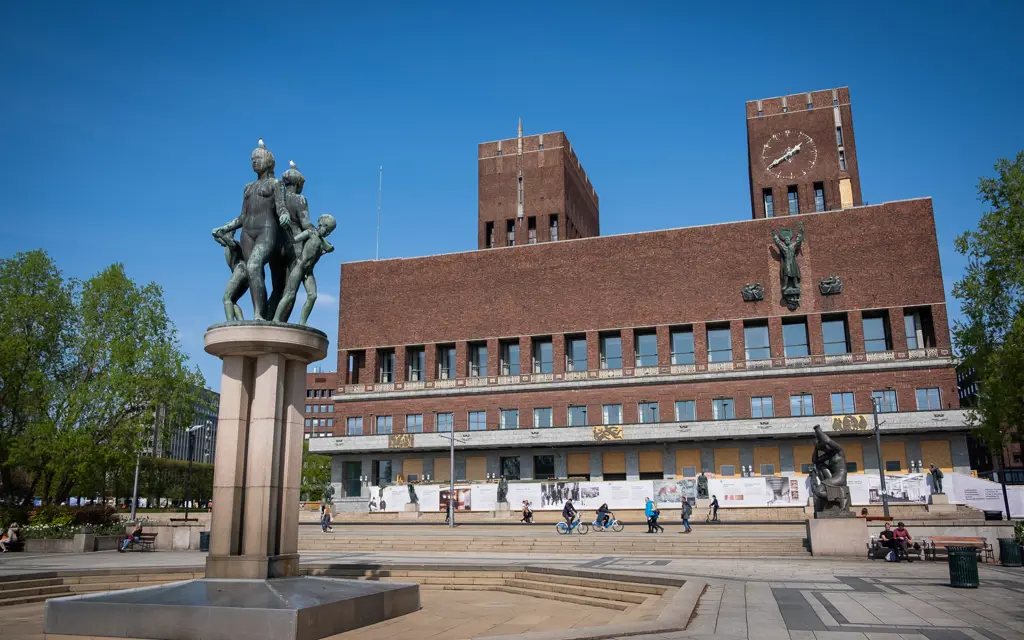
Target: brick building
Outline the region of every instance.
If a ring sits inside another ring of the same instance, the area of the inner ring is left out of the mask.
[[[709,471],[719,476],[801,474],[811,458],[811,426],[821,423],[841,436],[851,471],[909,471],[932,462],[951,471],[969,472],[931,201],[926,197],[863,207],[847,88],[749,102],[747,108],[752,219],[730,223],[600,237],[597,196],[562,133],[480,144],[479,249],[465,253],[342,264],[334,438],[317,439],[310,448],[332,454],[339,501],[356,503],[368,484],[388,484],[400,478],[447,481],[449,440],[439,432],[457,431],[456,479],[483,480],[491,474],[522,480],[571,477],[606,480],[678,478]],[[798,300],[780,281],[780,247],[771,237],[786,228],[802,240],[796,258],[801,276]],[[878,460],[869,427],[874,403],[884,413],[882,459]],[[554,241],[548,230],[551,218],[574,225]]]
[[[304,409],[304,435],[306,439],[322,437],[332,437],[336,433],[340,434],[335,424],[335,404],[332,398],[338,386],[338,377],[336,372],[324,372],[315,367],[306,375],[306,403]]]

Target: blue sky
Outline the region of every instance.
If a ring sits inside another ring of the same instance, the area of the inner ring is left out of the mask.
[[[1024,21],[1024,3],[717,3],[538,3],[225,3],[7,3],[0,11],[0,167],[9,185],[1,206],[0,256],[40,247],[48,249],[68,275],[86,278],[112,261],[123,261],[133,279],[160,283],[184,346],[216,389],[220,364],[201,350],[205,327],[222,319],[220,298],[229,272],[208,231],[237,215],[243,185],[252,178],[248,156],[260,136],[277,156],[279,171],[293,158],[306,175],[311,214],[332,213],[339,219],[335,253],[322,259],[318,279],[322,295],[311,321],[334,338],[337,330],[338,263],[374,257],[378,167],[385,166],[381,256],[395,258],[475,248],[477,142],[512,136],[520,115],[528,134],[565,129],[601,198],[602,232],[609,234],[746,219],[750,216],[743,105],[746,100],[846,85],[851,88],[864,199],[869,202],[933,196],[947,292],[965,264],[952,248],[955,236],[975,224],[982,210],[974,186],[998,158],[1014,156],[1024,145],[1020,114],[1024,98],[1018,32]]]

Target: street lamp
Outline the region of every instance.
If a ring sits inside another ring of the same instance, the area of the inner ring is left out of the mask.
[[[184,521],[187,523],[189,519],[189,504],[191,500],[191,480],[193,460],[193,434],[205,426],[200,424],[192,426],[186,430],[187,440],[187,448],[188,466],[186,482],[185,509]]]
[[[455,491],[455,445],[456,439],[463,444],[469,440],[465,438],[458,438],[454,432],[454,425],[452,425],[453,431],[447,434],[443,433],[436,434],[443,438],[449,439],[450,443],[450,489],[448,507],[448,520],[450,529],[455,527],[455,502],[456,498]]]
[[[888,499],[886,491],[884,462],[883,460],[880,439],[880,425],[878,417],[878,408],[881,398],[872,396],[872,402],[875,442],[876,444],[876,452],[879,469],[881,493],[883,508],[883,513],[885,517],[889,518],[889,508]]]

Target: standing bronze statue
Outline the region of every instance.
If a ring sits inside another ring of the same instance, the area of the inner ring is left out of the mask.
[[[798,226],[798,233],[794,239],[791,229],[784,228],[777,232],[773,230],[772,235],[773,241],[780,254],[780,283],[783,299],[791,311],[798,307],[801,290],[801,274],[797,256],[804,239],[804,228],[801,221]]]
[[[930,463],[929,470],[932,481],[932,493],[943,494],[943,473],[940,469],[936,467],[934,463]]]
[[[812,457],[811,492],[814,499],[815,516],[828,518],[841,517],[849,517],[853,515],[849,509],[851,501],[847,480],[846,457],[842,447],[821,430],[820,425],[814,425],[815,447]]]
[[[305,325],[316,299],[316,283],[313,277],[313,268],[323,254],[332,252],[335,248],[324,239],[337,226],[334,217],[327,214],[321,216],[316,227],[310,223],[306,198],[301,194],[305,179],[292,162],[280,181],[274,175],[275,159],[262,140],[251,155],[252,167],[258,178],[244,187],[242,211],[237,218],[213,230],[214,239],[225,248],[225,256],[232,274],[225,291],[223,302],[228,322],[243,321],[243,314],[237,302],[248,288],[252,298],[254,319],[287,322],[293,308],[299,285],[305,285],[307,296],[300,322]],[[273,290],[268,297],[264,269],[269,266]],[[233,238],[236,229],[242,229],[239,241]]]

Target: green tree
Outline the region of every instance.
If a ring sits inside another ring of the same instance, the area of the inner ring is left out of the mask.
[[[1020,428],[1024,423],[1024,150],[1012,161],[1003,158],[995,164],[996,176],[979,179],[979,197],[990,209],[980,220],[977,230],[966,232],[956,239],[956,249],[968,258],[968,265],[963,278],[954,285],[953,295],[960,300],[963,318],[954,325],[954,339],[963,366],[974,370],[980,389],[977,408],[968,412],[968,421],[982,441],[1000,458],[1004,447],[1013,439],[1020,439]]]
[[[331,456],[310,453],[308,440],[303,442],[303,450],[302,482],[300,492],[303,500],[328,501],[331,487]]]

